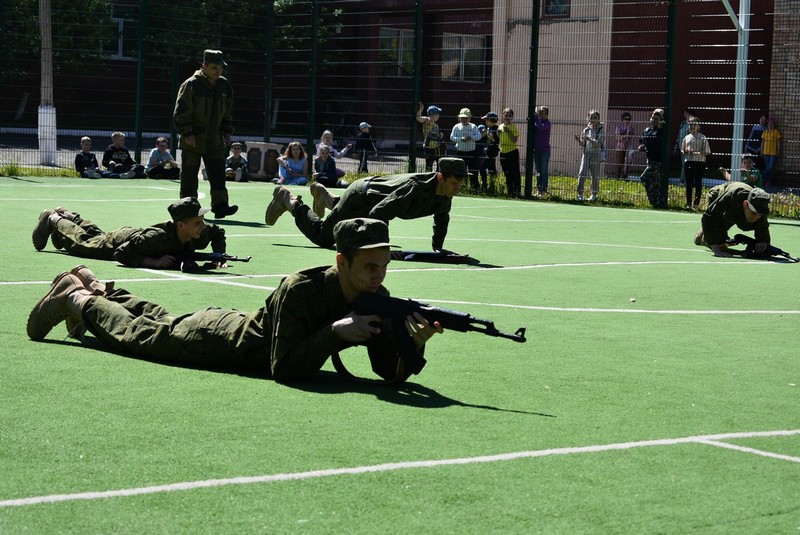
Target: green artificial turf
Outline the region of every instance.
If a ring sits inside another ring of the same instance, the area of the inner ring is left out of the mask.
[[[173,181],[125,181],[27,177],[0,181],[7,256],[0,270],[0,334],[5,352],[0,362],[0,501],[254,476],[305,474],[302,479],[253,482],[137,495],[0,507],[0,533],[796,533],[800,526],[800,434],[720,439],[723,443],[784,456],[775,458],[698,442],[645,446],[642,441],[711,435],[800,429],[798,352],[800,265],[718,258],[692,243],[700,215],[470,197],[455,198],[446,247],[479,258],[480,266],[392,262],[385,283],[394,294],[470,313],[509,333],[526,326],[528,341],[523,344],[473,333],[445,332],[429,342],[426,369],[399,388],[352,383],[338,377],[329,363],[313,381],[285,385],[247,375],[161,365],[78,344],[58,325],[44,342],[31,342],[24,333],[28,313],[57,273],[83,262],[102,278],[183,314],[209,305],[254,310],[285,273],[333,262],[333,252],[312,247],[285,214],[273,228],[263,226],[263,214],[273,186],[259,183],[230,183],[231,199],[242,207],[236,216],[223,220],[230,253],[254,257],[220,273],[193,275],[126,268],[115,263],[72,258],[49,247],[36,253],[29,238],[41,209],[65,206],[109,229],[163,221],[179,186]],[[310,472],[398,463],[461,459],[546,450],[523,458],[331,475]],[[391,222],[391,241],[406,249],[429,249],[432,219]],[[780,219],[771,226],[774,244],[800,255],[800,222]],[[370,375],[363,348],[351,348],[341,355],[353,373]],[[625,443],[621,448],[590,452],[580,448]]]

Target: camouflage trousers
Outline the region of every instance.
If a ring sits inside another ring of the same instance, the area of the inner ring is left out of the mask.
[[[660,170],[661,163],[648,160],[646,168],[641,174],[640,179],[645,189],[650,204],[654,207],[658,207],[660,200],[660,185],[661,181]]]
[[[208,308],[195,312],[182,315],[172,315],[162,306],[137,297],[122,289],[115,289],[105,296],[92,297],[82,310],[82,319],[87,330],[115,351],[158,362],[190,366],[262,370],[268,374],[267,358],[270,345],[263,334],[262,324],[264,308],[248,313],[230,309]]]

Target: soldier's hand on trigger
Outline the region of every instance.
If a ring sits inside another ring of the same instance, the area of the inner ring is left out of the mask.
[[[332,324],[332,328],[335,334],[344,341],[353,342],[362,342],[370,338],[372,335],[380,333],[380,324],[381,320],[380,316],[374,315],[361,315],[351,312],[350,314]]]
[[[431,325],[420,313],[414,311],[413,315],[407,316],[405,323],[406,328],[413,340],[417,349],[421,349],[430,338],[435,334],[444,332],[442,326],[437,322]]]

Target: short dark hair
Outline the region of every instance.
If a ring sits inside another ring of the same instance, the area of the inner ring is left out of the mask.
[[[631,115],[629,112],[623,112],[621,116],[621,120],[625,120],[626,118],[629,120],[630,120],[632,116]]]

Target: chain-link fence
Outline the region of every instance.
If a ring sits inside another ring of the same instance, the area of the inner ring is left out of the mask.
[[[38,166],[44,163],[71,169],[81,136],[92,136],[96,153],[106,148],[113,130],[127,133],[127,145],[141,161],[162,135],[177,145],[171,116],[178,86],[200,66],[204,48],[222,49],[235,94],[235,142],[284,144],[298,139],[312,155],[323,131],[330,130],[337,150],[354,143],[361,122],[367,122],[378,153],[367,154],[370,174],[425,169],[424,126],[415,115],[426,116],[431,104],[442,109],[437,123],[445,137],[439,153],[454,154],[462,145],[449,139],[462,109],[469,108],[472,123],[484,125],[483,115],[509,108],[515,112],[524,196],[540,190],[534,159],[534,106],[547,105],[551,123],[548,195],[574,200],[583,148],[578,141],[590,110],[598,110],[603,128],[605,161],[600,167],[599,197],[606,202],[628,204],[647,199],[638,178],[646,163],[638,142],[654,108],[664,109],[663,190],[660,206],[684,206],[680,155],[674,150],[687,107],[698,118],[711,150],[706,162],[705,188],[723,181],[719,168],[736,168],[759,117],[772,118],[781,135],[776,159],[758,153],[757,163],[784,216],[797,217],[800,209],[792,188],[800,188],[800,146],[798,142],[798,39],[800,6],[790,0],[671,0],[667,1],[591,0],[371,0],[289,0],[243,5],[220,1],[162,3],[98,0],[76,3],[63,0],[22,0],[0,7],[2,72],[0,83],[0,158],[5,166]],[[352,174],[358,169],[357,152],[351,149],[336,165]],[[52,158],[41,149],[50,128],[57,144]],[[502,168],[491,184],[495,194],[507,192]],[[473,169],[479,168],[485,144],[479,139]],[[49,18],[52,38],[43,37]],[[775,151],[770,140],[759,147]]]

